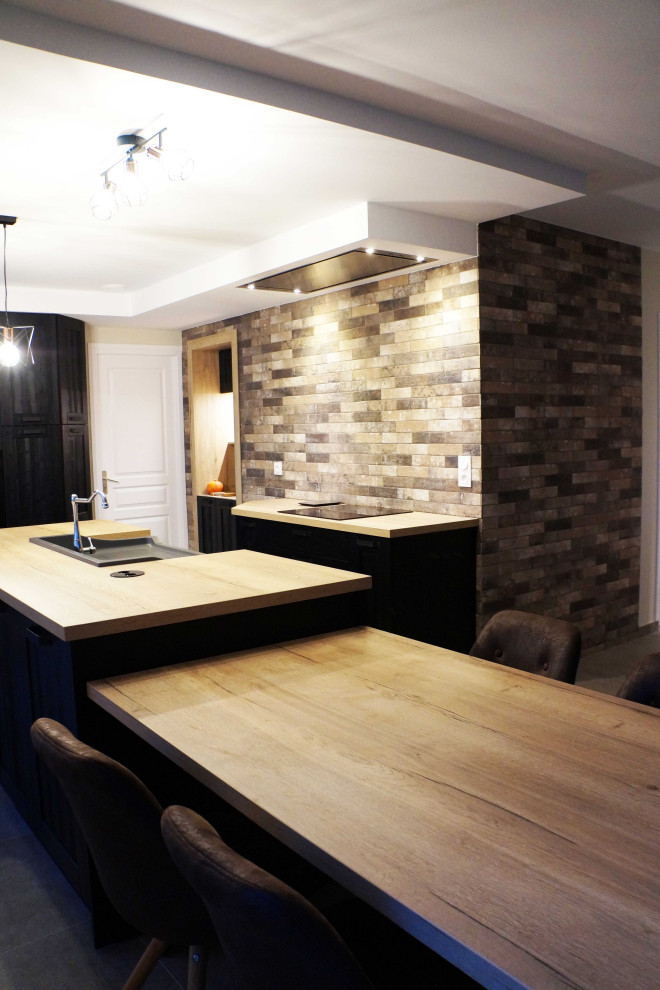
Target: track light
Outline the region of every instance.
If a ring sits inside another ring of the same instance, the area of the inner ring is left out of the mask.
[[[34,333],[34,326],[11,326],[8,311],[8,300],[6,254],[7,226],[16,224],[16,217],[0,216],[0,223],[3,227],[3,261],[5,325],[0,327],[0,367],[14,367],[19,364],[27,365],[29,363],[35,364],[31,346]]]
[[[143,206],[148,197],[149,162],[160,167],[160,171],[172,181],[183,181],[191,175],[194,167],[193,159],[183,149],[171,150],[163,146],[163,136],[167,128],[163,127],[146,138],[139,132],[119,134],[117,144],[122,150],[121,156],[101,173],[102,187],[90,200],[90,208],[96,218],[106,220],[118,213],[119,203],[131,207]]]

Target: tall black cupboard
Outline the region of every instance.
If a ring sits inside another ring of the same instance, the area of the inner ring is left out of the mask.
[[[0,526],[18,526],[67,521],[71,518],[70,494],[88,495],[90,483],[86,366],[84,324],[80,321],[60,315],[9,313],[11,325],[34,325],[33,351],[35,363],[0,369]],[[80,518],[87,518],[89,510],[81,505]]]

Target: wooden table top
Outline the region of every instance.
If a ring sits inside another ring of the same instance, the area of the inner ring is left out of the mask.
[[[368,589],[372,585],[370,576],[244,550],[138,563],[135,568],[144,572],[142,576],[125,580],[112,579],[111,573],[123,567],[96,567],[29,542],[30,536],[47,536],[73,530],[68,523],[4,529],[0,531],[0,598],[60,639],[69,641],[216,616]],[[145,530],[135,530],[123,524],[94,521],[81,523],[81,533],[95,537],[145,534]]]
[[[467,516],[456,516],[416,511],[345,520],[332,520],[312,517],[283,514],[284,510],[303,508],[303,504],[293,498],[255,500],[242,503],[231,510],[233,515],[288,523],[353,533],[360,535],[392,538],[417,535],[448,530],[477,527],[479,522],[478,518]],[[350,502],[350,498],[343,501]]]
[[[152,745],[370,903],[488,987],[551,990],[558,988],[657,990],[660,937],[660,712],[365,627],[89,684],[88,695]]]

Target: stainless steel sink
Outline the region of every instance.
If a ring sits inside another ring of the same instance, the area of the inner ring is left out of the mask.
[[[32,537],[28,541],[98,567],[129,564],[197,555],[197,551],[173,547],[162,544],[152,537],[141,537],[121,539],[106,539],[92,538],[94,549],[89,551],[86,546],[84,553],[74,548],[72,533],[48,537]],[[84,536],[84,542],[88,544],[89,538]]]

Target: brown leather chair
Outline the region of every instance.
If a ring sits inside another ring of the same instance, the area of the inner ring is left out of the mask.
[[[647,654],[631,669],[617,693],[617,697],[660,709],[660,653]]]
[[[122,765],[81,742],[66,728],[54,720],[41,718],[31,726],[31,739],[36,752],[60,783],[83,833],[107,896],[120,915],[132,926],[152,940],[125,985],[123,990],[138,990],[170,944],[189,945],[188,990],[203,990],[209,944],[216,941],[212,923],[202,902],[174,866],[163,842],[160,827],[162,807],[140,780]]]
[[[493,616],[486,624],[477,638],[470,652],[472,656],[568,683],[574,683],[581,652],[581,633],[575,625],[565,620],[514,610],[503,610]]]
[[[161,823],[163,838],[174,862],[202,898],[213,921],[230,977],[230,985],[238,990],[366,990],[372,990],[372,985],[337,932],[320,912],[303,896],[227,846],[206,820],[187,808],[172,806],[164,812]]]

